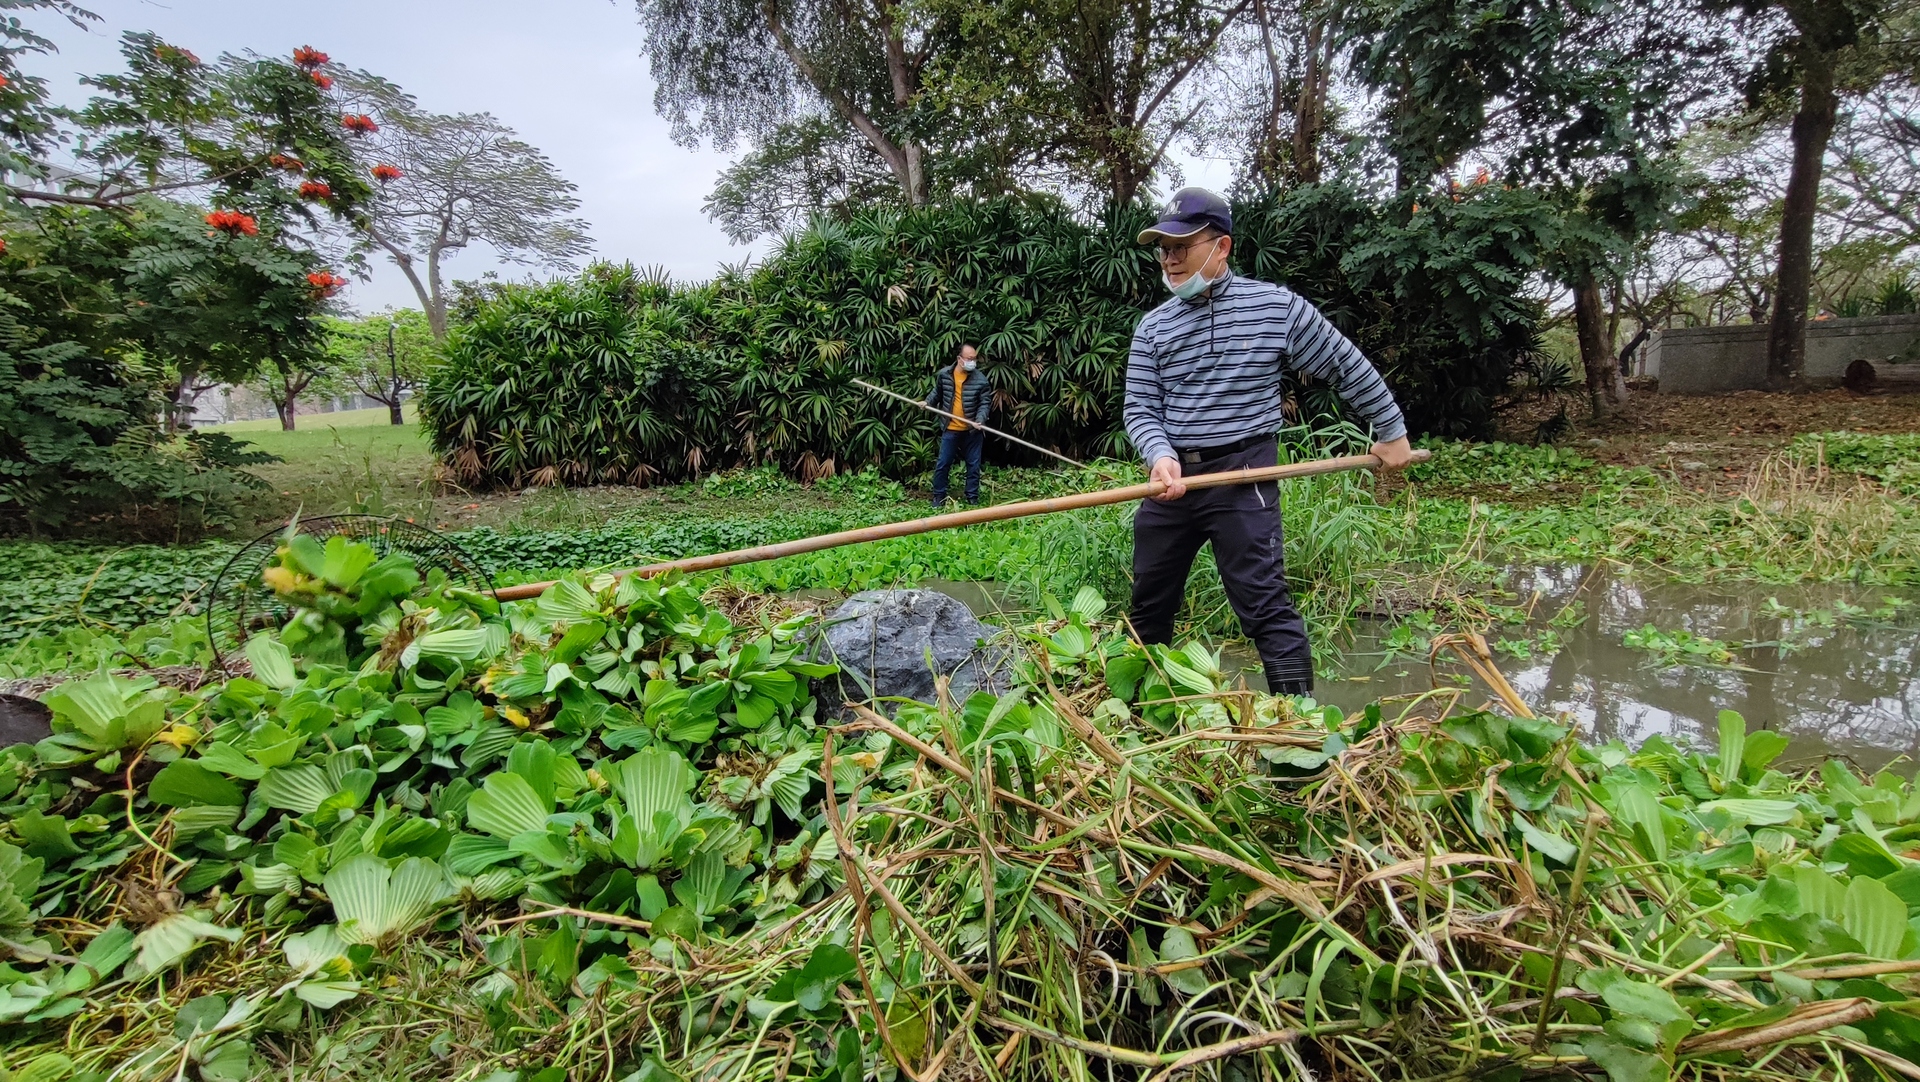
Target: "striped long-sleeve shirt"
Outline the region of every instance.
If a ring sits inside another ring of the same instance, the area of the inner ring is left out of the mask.
[[[1285,287],[1229,274],[1195,301],[1172,298],[1141,318],[1133,337],[1126,381],[1124,420],[1128,435],[1149,465],[1180,450],[1219,446],[1282,428],[1282,374],[1287,367],[1331,382],[1343,400],[1382,442],[1398,439],[1408,432],[1400,410],[1384,380],[1363,354],[1312,305]]]

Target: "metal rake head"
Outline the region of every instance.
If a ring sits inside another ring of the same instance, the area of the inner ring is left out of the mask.
[[[238,657],[251,633],[281,628],[293,615],[292,608],[264,583],[261,572],[272,565],[287,529],[281,528],[262,535],[236,551],[215,578],[206,603],[207,632],[217,665],[224,669],[230,659]],[[301,519],[294,524],[296,531],[322,541],[338,535],[370,545],[379,557],[399,552],[411,556],[423,580],[435,570],[443,572],[451,583],[476,592],[491,593],[494,587],[489,571],[451,539],[423,526],[383,516],[350,514]]]

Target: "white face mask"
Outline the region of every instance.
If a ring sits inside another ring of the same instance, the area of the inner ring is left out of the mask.
[[[969,372],[976,370],[977,366],[977,359],[963,359],[959,362],[962,370]]]
[[[1200,295],[1219,279],[1207,279],[1203,273],[1205,264],[1210,261],[1217,250],[1221,238],[1217,238],[1210,248],[1206,259],[1202,261],[1202,266],[1178,284],[1174,283],[1163,267],[1162,275],[1164,284],[1177,297],[1183,300],[1192,300]],[[1220,278],[1226,277],[1224,271]]]

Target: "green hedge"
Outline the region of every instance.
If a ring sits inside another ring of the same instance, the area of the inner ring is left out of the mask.
[[[855,376],[918,396],[963,341],[977,342],[997,392],[997,426],[1075,456],[1131,454],[1120,422],[1126,357],[1134,325],[1166,295],[1150,252],[1133,241],[1149,211],[1127,207],[1090,226],[1047,202],[1007,200],[914,212],[878,211],[814,225],[786,239],[764,263],[695,287],[676,287],[623,266],[597,265],[575,280],[501,291],[474,306],[449,343],[449,359],[422,395],[422,416],[440,453],[466,484],[643,483],[689,477],[726,465],[772,463],[803,478],[873,463],[896,476],[924,468],[933,455],[937,421],[852,385]],[[1534,349],[1540,306],[1520,294],[1551,224],[1549,209],[1529,193],[1482,189],[1426,208],[1374,205],[1350,189],[1324,185],[1237,207],[1236,261],[1242,272],[1291,285],[1321,306],[1384,369],[1418,431],[1467,436],[1485,431],[1518,363]],[[1302,388],[1308,416],[1333,411],[1326,388]],[[1021,462],[1020,451],[989,441],[992,457]]]

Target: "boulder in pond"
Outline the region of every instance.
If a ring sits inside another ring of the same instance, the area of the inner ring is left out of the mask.
[[[0,694],[0,747],[36,743],[52,734],[50,709],[35,699],[20,695]]]
[[[981,623],[963,603],[943,593],[922,589],[868,591],[850,597],[822,621],[816,656],[841,667],[839,676],[826,678],[817,690],[837,714],[840,702],[902,697],[930,703],[936,700],[936,677],[948,677],[950,694],[957,703],[980,689],[997,694],[1007,689],[1014,653],[1001,628]]]

